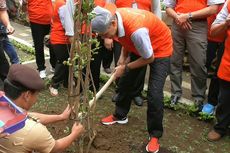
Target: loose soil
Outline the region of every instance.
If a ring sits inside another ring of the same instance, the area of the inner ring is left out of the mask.
[[[97,101],[95,113],[95,126],[97,133],[96,137],[90,149],[90,153],[146,153],[145,148],[148,141],[148,136],[146,124],[146,101],[142,107],[136,106],[133,104],[129,114],[128,113],[129,121],[127,125],[119,125],[105,126],[100,123],[100,119],[114,112],[114,103],[111,102],[111,98],[114,92],[114,88],[110,87],[104,94],[102,98]],[[165,109],[164,118],[164,134],[160,141],[161,146],[160,153],[230,153],[230,137],[228,136],[217,142],[210,142],[205,139],[208,132],[214,124],[214,121],[210,122],[206,122],[200,121],[179,111],[174,111],[169,109]],[[52,114],[61,113],[67,105],[67,96],[66,89],[61,88],[60,95],[57,97],[51,97],[47,89],[41,92],[38,103],[33,107],[33,111],[35,111]],[[60,138],[66,135],[66,131],[70,130],[72,126],[67,127],[67,121],[64,123],[59,123],[47,126],[55,138]],[[73,146],[67,149],[65,153],[76,153],[76,146]]]

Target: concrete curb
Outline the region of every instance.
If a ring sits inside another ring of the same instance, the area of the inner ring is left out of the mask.
[[[10,35],[8,37],[13,40],[15,40],[15,41],[24,45],[30,47],[34,48],[33,45],[24,40],[14,36]],[[49,57],[49,51],[47,47],[44,47],[44,52],[46,56],[48,55]]]

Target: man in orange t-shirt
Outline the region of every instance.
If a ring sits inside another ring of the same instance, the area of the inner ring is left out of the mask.
[[[215,114],[217,121],[218,122],[214,125],[213,130],[210,131],[208,135],[208,140],[211,141],[215,141],[220,139],[225,135],[227,134],[229,129],[230,123],[230,100],[229,102],[230,96],[230,46],[230,0],[226,1],[222,9],[218,15],[217,15],[216,19],[212,25],[211,30],[211,34],[214,35],[225,35],[227,36],[225,42],[225,47],[224,51],[218,71],[219,87],[218,104],[216,110],[216,114]]]
[[[172,105],[176,104],[182,95],[182,77],[183,65],[184,53],[187,49],[189,60],[189,64],[191,75],[191,95],[197,108],[201,109],[203,102],[205,98],[206,84],[207,74],[207,70],[205,66],[206,62],[207,40],[207,17],[217,12],[218,6],[217,4],[220,4],[224,2],[224,0],[164,0],[166,7],[166,11],[169,16],[173,18],[172,30],[173,44],[173,54],[170,60],[170,70],[171,92],[171,103]]]
[[[208,96],[207,103],[203,105],[202,112],[203,113],[210,115],[211,115],[214,113],[215,107],[218,103],[219,87],[219,81],[217,77],[217,73],[218,69],[224,49],[224,45],[225,35],[223,35],[211,36],[210,32],[211,26],[217,15],[220,11],[223,6],[223,4],[222,4],[218,6],[218,13],[215,14],[207,18],[208,24],[208,38],[207,55],[206,64],[207,72],[209,72],[211,68],[211,64],[215,57],[217,60],[215,67],[214,73],[211,77],[211,79],[208,90]]]
[[[57,58],[57,62],[55,70],[55,73],[52,79],[52,82],[50,87],[50,91],[51,95],[56,96],[58,95],[58,88],[60,84],[60,83],[64,82],[64,86],[68,87],[68,66],[62,63],[67,60],[68,60],[69,56],[69,52],[71,43],[73,41],[74,31],[74,22],[73,18],[75,9],[76,5],[75,7],[76,0],[68,0],[70,1],[62,0],[56,0],[54,4],[54,9],[51,32],[51,43],[54,49],[55,54]],[[91,58],[95,59],[90,62],[90,67],[93,79],[91,83],[93,82],[96,89],[96,91],[98,91],[100,86],[100,70],[102,58],[104,55],[105,48],[101,42],[101,48],[95,51],[99,53],[97,54],[93,54]],[[96,6],[103,6],[105,5],[105,1],[103,0],[95,0],[94,2]],[[83,23],[82,30],[82,35],[85,31],[86,26]],[[90,84],[90,90],[94,91],[92,83]],[[92,44],[92,49],[96,47],[95,44]],[[99,41],[102,42],[102,38],[98,38]]]
[[[113,3],[115,4],[117,8],[122,8],[126,7],[129,8],[140,9],[152,12],[160,18],[161,18],[161,16],[160,1],[158,0],[113,0],[107,0],[107,2]],[[146,70],[147,66],[143,66],[137,70],[135,74],[134,73],[132,74],[136,77],[136,81],[134,81],[134,87],[132,92],[133,96],[133,100],[134,102],[137,106],[143,106],[142,91],[144,87]],[[115,39],[110,45],[108,42],[112,41],[108,39],[105,39],[105,46],[110,48],[108,48],[108,49],[113,51],[114,55],[114,58],[115,66],[117,66],[120,55],[121,51],[121,44]],[[113,96],[112,101],[115,102],[119,100],[120,100],[119,93],[119,78],[117,81],[117,85],[116,94]],[[130,58],[131,60],[135,60],[140,57],[132,53],[130,53]],[[110,56],[112,56],[112,54],[110,51]]]
[[[172,53],[172,42],[171,33],[168,27],[157,17],[152,13],[148,11],[129,8],[120,8],[116,9],[115,5],[111,4],[104,6],[110,10],[99,7],[97,7],[92,11],[97,15],[92,21],[92,30],[96,32],[104,38],[111,38],[117,37],[123,47],[119,61],[120,65],[115,68],[115,78],[119,78],[124,81],[119,85],[122,86],[120,92],[122,99],[116,102],[115,113],[101,120],[102,124],[109,125],[117,123],[122,124],[126,124],[128,121],[127,115],[131,106],[133,83],[135,80],[135,76],[130,72],[136,70],[141,67],[149,64],[150,68],[150,73],[148,87],[149,87],[147,96],[148,102],[147,119],[147,123],[150,140],[146,147],[146,151],[155,153],[159,151],[159,144],[158,139],[163,135],[163,127],[162,123],[163,119],[163,88],[169,69],[170,60],[169,59]],[[128,55],[130,52],[139,56],[139,58],[133,61],[128,61]]]

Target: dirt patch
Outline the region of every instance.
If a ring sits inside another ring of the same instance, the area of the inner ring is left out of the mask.
[[[124,125],[119,125],[105,126],[100,123],[100,119],[114,112],[114,103],[111,102],[111,98],[113,94],[113,88],[109,88],[103,96],[104,97],[98,100],[95,115],[95,120],[97,135],[90,149],[90,153],[146,153],[145,148],[148,141],[148,136],[146,122],[146,103],[141,107],[133,105],[130,111],[129,116],[129,120],[128,124]],[[193,117],[191,117],[179,111],[174,111],[169,109],[165,109],[164,118],[164,134],[160,141],[161,146],[160,153],[229,153],[230,147],[230,140],[229,136],[224,137],[223,139],[217,142],[213,143],[206,140],[206,136],[208,132],[214,124],[214,122],[206,122],[200,121]],[[40,112],[51,113],[60,113],[65,107],[67,103],[66,99],[66,93],[65,89],[61,89],[59,97],[54,98],[50,96],[47,90],[45,90],[41,93],[39,103],[32,109]],[[66,135],[67,125],[66,121],[65,124],[61,123],[49,126],[49,130],[51,131],[55,138],[59,138]],[[76,153],[75,146],[72,146],[66,150],[66,153]]]

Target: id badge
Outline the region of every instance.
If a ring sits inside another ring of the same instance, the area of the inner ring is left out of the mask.
[[[132,8],[137,9],[138,9],[138,6],[136,2],[133,2],[132,4]]]

